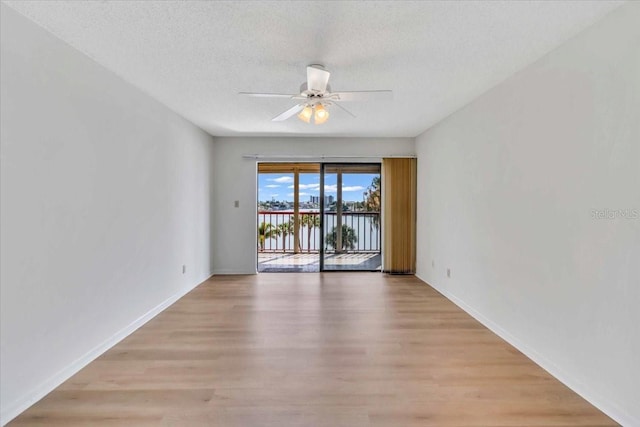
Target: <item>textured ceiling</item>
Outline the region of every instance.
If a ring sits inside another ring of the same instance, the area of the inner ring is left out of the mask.
[[[415,136],[579,32],[618,6],[621,2],[591,1],[355,2],[267,2],[143,1],[47,1],[4,1],[9,5],[213,135]],[[334,108],[327,123],[318,126],[301,122],[295,118],[275,124],[269,120],[293,104],[291,100],[244,98],[236,94],[241,91],[295,93],[305,78],[305,66],[311,63],[324,64],[332,73],[330,83],[334,91],[392,89],[394,100],[385,104],[351,103],[345,105],[357,115],[355,119]]]

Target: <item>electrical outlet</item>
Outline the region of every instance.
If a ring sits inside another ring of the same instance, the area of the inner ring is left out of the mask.
[[[183,265],[182,268],[182,274],[185,274],[186,272],[186,265]]]
[[[451,278],[451,270],[449,269],[447,269],[447,277],[450,278]]]
[[[432,263],[432,268],[435,268],[435,262],[433,259],[432,261],[431,265]]]
[[[237,201],[234,201],[234,206],[235,208],[239,208],[239,200],[235,200]]]

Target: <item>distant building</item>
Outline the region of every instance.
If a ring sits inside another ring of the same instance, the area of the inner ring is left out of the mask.
[[[334,196],[330,195],[329,196],[325,196],[324,200],[325,206],[327,206],[333,203],[334,203],[335,199]],[[320,197],[318,196],[312,196],[314,195],[310,196],[309,201],[311,203],[319,204],[320,202]]]

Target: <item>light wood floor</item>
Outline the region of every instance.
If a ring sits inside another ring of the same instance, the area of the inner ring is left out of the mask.
[[[412,277],[388,276],[378,273],[272,274],[253,276],[219,276],[207,281],[87,367],[13,421],[10,425],[70,425],[279,426],[609,426],[615,423],[427,285]]]

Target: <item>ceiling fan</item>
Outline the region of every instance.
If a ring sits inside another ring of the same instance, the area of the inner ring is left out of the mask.
[[[392,99],[392,90],[386,90],[332,92],[328,84],[330,73],[322,65],[312,64],[307,67],[307,81],[301,84],[299,94],[259,93],[240,92],[239,94],[244,96],[268,98],[287,98],[300,101],[299,103],[273,118],[272,121],[284,121],[297,114],[299,119],[307,123],[321,124],[326,122],[329,116],[328,107],[335,105],[353,117],[357,117],[341,105],[340,102],[369,101],[382,101]]]

